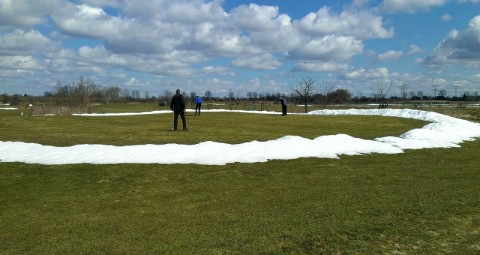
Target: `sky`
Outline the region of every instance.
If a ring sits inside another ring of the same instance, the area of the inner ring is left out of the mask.
[[[392,136],[382,137],[371,140],[356,138],[346,134],[326,135],[311,139],[289,135],[274,140],[262,141],[252,141],[236,144],[221,143],[213,141],[207,141],[192,145],[176,144],[177,143],[118,146],[95,144],[82,144],[66,147],[58,147],[15,141],[0,141],[0,162],[22,162],[32,164],[56,165],[61,164],[110,164],[127,163],[184,164],[223,165],[231,163],[254,163],[265,162],[269,160],[285,160],[309,157],[337,159],[341,156],[377,153],[384,154],[400,154],[405,150],[433,148],[458,148],[462,142],[474,140],[480,138],[480,124],[432,112],[407,109],[351,109],[349,110],[321,110],[309,112],[310,115],[370,115],[396,117],[422,120],[430,123],[420,128],[413,129],[397,137]],[[155,114],[171,114],[171,111],[154,111],[141,113],[99,114],[77,114],[89,118],[107,118],[111,116]],[[249,114],[279,114],[274,112],[244,111],[234,111]],[[226,110],[205,110],[205,112],[231,111]],[[193,127],[190,132],[195,132]],[[3,109],[11,109],[10,106]],[[278,148],[289,148],[284,150]]]
[[[127,91],[139,91],[140,95],[161,96],[178,88],[188,93],[204,95],[207,90],[219,98],[231,93],[241,97],[250,92],[290,95],[304,77],[315,79],[317,89],[333,88],[349,90],[353,96],[370,96],[380,90],[388,91],[387,96],[400,96],[402,87],[406,86],[409,94],[432,96],[442,89],[451,97],[479,93],[480,86],[480,0],[354,0],[350,1],[314,0],[281,1],[265,0],[51,0],[43,1],[21,0],[0,0],[0,93],[42,95],[46,92],[53,92],[57,84],[65,85],[74,84],[82,77],[103,88],[117,86]]]

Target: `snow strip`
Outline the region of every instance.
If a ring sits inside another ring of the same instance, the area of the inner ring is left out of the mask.
[[[432,112],[406,109],[377,109],[369,110],[351,109],[349,110],[327,110],[311,111],[308,115],[370,115],[409,118],[431,122],[423,127],[411,130],[398,137],[389,136],[369,140],[357,138],[344,134],[322,136],[312,139],[289,135],[275,140],[263,141],[253,141],[237,144],[231,144],[208,141],[193,145],[171,144],[154,144],[123,146],[118,146],[94,144],[83,144],[66,147],[49,146],[33,143],[0,141],[0,162],[18,162],[53,165],[64,164],[108,164],[131,163],[145,164],[149,163],[164,164],[185,164],[224,165],[230,163],[248,163],[265,162],[269,160],[286,160],[306,157],[329,158],[335,159],[342,155],[357,155],[374,153],[387,154],[403,153],[404,149],[445,148],[459,147],[460,143],[480,138],[480,125],[475,123]],[[170,111],[154,111],[141,113],[101,114],[84,114],[79,116],[98,117],[130,115],[158,114],[171,113]],[[275,112],[232,111],[226,110],[207,110],[204,112],[234,112],[268,114],[279,114]]]

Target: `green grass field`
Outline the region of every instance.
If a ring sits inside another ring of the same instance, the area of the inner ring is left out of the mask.
[[[95,165],[33,165],[18,163],[0,163],[0,254],[476,254],[480,253],[480,140],[463,143],[461,148],[412,150],[394,155],[377,154],[357,156],[343,156],[340,160],[311,158],[250,164],[230,164],[223,166],[135,164]],[[0,141],[20,141],[62,146],[84,143],[95,143],[120,145],[177,143],[192,144],[208,140],[231,143],[275,139],[289,134],[312,138],[322,135],[343,133],[367,139],[389,135],[396,136],[427,123],[415,120],[370,116],[287,116],[204,112],[201,117],[187,116],[190,132],[172,132],[172,114],[116,117],[43,116],[21,116],[18,111],[0,111]],[[109,106],[111,112],[128,111],[128,106]]]

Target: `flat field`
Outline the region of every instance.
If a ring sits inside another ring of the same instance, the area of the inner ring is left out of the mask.
[[[343,156],[339,159],[324,159],[310,158],[262,163],[215,166],[181,164],[169,165],[149,164],[81,165],[35,165],[19,163],[0,163],[0,254],[476,254],[480,253],[480,140],[462,143],[461,148],[410,150],[394,155],[376,154],[356,156]],[[289,116],[204,112],[200,118],[187,114],[190,132],[172,132],[172,114],[111,117],[49,116],[20,116],[20,110],[0,111],[0,141],[20,141],[62,146],[84,143],[123,145],[176,143],[193,144],[204,141],[235,143],[257,140],[271,140],[287,135],[299,135],[307,138],[340,133],[367,139],[390,135],[396,136],[427,123],[415,120],[373,116]],[[129,106],[108,106],[111,112],[129,111]]]

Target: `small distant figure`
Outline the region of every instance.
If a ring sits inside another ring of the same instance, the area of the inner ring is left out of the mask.
[[[282,116],[286,116],[287,114],[287,101],[285,97],[281,97],[280,100],[282,108]]]
[[[186,131],[188,130],[186,123],[185,110],[186,109],[184,96],[180,93],[180,89],[177,89],[175,94],[172,98],[170,105],[170,109],[174,112],[174,130],[178,130],[178,116],[180,115],[182,122],[183,126],[183,130]]]
[[[200,114],[202,103],[202,98],[200,96],[196,96],[195,103],[195,116],[198,116],[196,115],[200,116]]]

